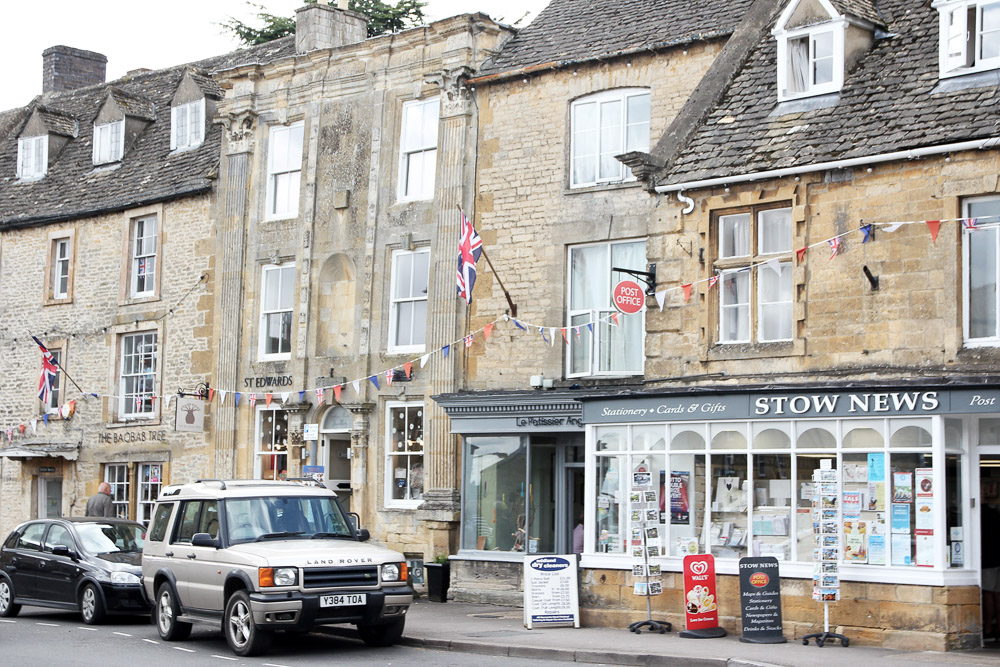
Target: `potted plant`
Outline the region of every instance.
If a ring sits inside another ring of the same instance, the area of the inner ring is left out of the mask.
[[[425,572],[427,584],[428,600],[436,602],[447,602],[447,593],[450,582],[450,565],[447,554],[439,554],[434,557],[434,563],[425,563]]]

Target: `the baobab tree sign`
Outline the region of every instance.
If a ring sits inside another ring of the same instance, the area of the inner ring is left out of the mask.
[[[199,398],[178,397],[176,404],[175,431],[204,432],[205,402]]]

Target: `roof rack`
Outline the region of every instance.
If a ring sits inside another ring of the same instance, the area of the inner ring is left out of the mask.
[[[221,490],[225,490],[227,489],[225,481],[220,479],[212,479],[199,479],[194,483],[215,483],[219,484]]]

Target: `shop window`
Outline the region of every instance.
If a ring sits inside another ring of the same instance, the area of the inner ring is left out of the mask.
[[[385,501],[387,506],[414,507],[422,501],[424,486],[424,464],[423,403],[387,403],[386,408],[387,419],[386,430],[386,486]]]
[[[270,265],[262,267],[261,276],[261,302],[258,355],[261,360],[274,360],[289,359],[291,354],[292,319],[294,304],[296,271],[294,262],[282,265]]]
[[[430,255],[429,248],[412,251],[395,251],[392,256],[391,291],[390,300],[389,351],[394,353],[409,352],[422,352],[425,346],[427,319],[429,261]]]
[[[286,126],[273,126],[270,130],[268,149],[268,166],[266,200],[266,219],[278,219],[298,216],[301,172],[303,155],[303,139],[304,123],[300,121]]]
[[[402,111],[402,126],[400,142],[400,158],[398,195],[400,200],[417,200],[433,198],[434,193],[439,121],[439,97],[423,100],[415,100],[404,103]]]
[[[162,486],[162,463],[144,463],[138,465],[138,472],[137,476],[138,484],[136,520],[148,525],[156,500],[159,496]]]
[[[633,151],[649,151],[650,107],[650,92],[644,89],[620,89],[600,92],[577,100],[571,104],[571,188],[584,187],[630,180],[634,180],[623,163],[617,160],[614,156]]]
[[[963,216],[974,224],[965,223],[962,235],[963,278],[963,316],[965,344],[970,347],[983,346],[995,346],[1000,344],[1000,288],[1000,197],[981,197],[963,201]]]
[[[786,424],[762,423],[756,422],[752,424],[753,430],[753,448],[757,450],[768,449],[791,449],[790,425]]]
[[[257,415],[255,458],[255,478],[260,479],[277,480],[286,479],[288,472],[288,412],[274,407],[258,406]]]
[[[123,420],[146,418],[151,418],[155,416],[154,398],[158,365],[158,335],[154,332],[122,335],[120,339],[119,388],[119,418]]]
[[[156,214],[133,219],[130,224],[129,263],[129,297],[133,299],[155,296],[157,291],[158,221]]]
[[[643,373],[644,354],[645,314],[619,315],[617,326],[610,317],[616,312],[612,302],[613,285],[625,276],[612,271],[612,267],[643,271],[647,270],[645,240],[572,246],[569,250],[569,287],[567,329],[569,344],[567,354],[567,377],[604,375],[613,376],[635,375]]]
[[[755,209],[749,211],[720,215],[716,219],[717,254],[713,269],[720,277],[718,296],[719,320],[718,342],[723,343],[763,343],[789,341],[793,338],[793,265],[786,255],[792,250],[792,225],[790,208]],[[776,255],[785,255],[780,262]]]
[[[704,425],[700,425],[689,426],[685,424],[671,424],[669,427],[670,439],[670,449],[675,450],[694,450],[706,448],[706,440],[703,432]]]
[[[129,492],[130,488],[129,479],[129,464],[121,463],[119,464],[106,464],[104,480],[111,486],[111,496],[116,518],[129,519]]]
[[[931,5],[938,9],[940,18],[939,41],[940,76],[953,76],[1000,67],[1000,2],[979,0],[937,0]]]

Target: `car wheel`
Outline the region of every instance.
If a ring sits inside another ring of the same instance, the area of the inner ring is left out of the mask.
[[[6,579],[0,576],[0,617],[12,617],[17,615],[21,609],[21,605],[14,603],[14,592],[10,582]]]
[[[227,603],[224,618],[225,633],[228,644],[235,654],[241,656],[250,656],[257,655],[267,650],[270,646],[272,638],[272,632],[257,627],[254,623],[249,595],[243,590],[238,590],[232,594]]]
[[[154,611],[157,628],[161,639],[168,641],[176,641],[183,640],[189,637],[193,626],[189,623],[179,622],[177,618],[180,612],[179,605],[171,584],[164,582],[158,589]]]
[[[402,637],[405,623],[405,617],[387,623],[366,625],[362,624],[357,625],[358,631],[361,638],[366,645],[373,647],[384,647],[393,645]]]
[[[80,598],[80,604],[82,617],[84,622],[89,625],[93,625],[100,624],[104,619],[106,615],[105,607],[100,593],[93,584],[86,584],[82,590]]]

